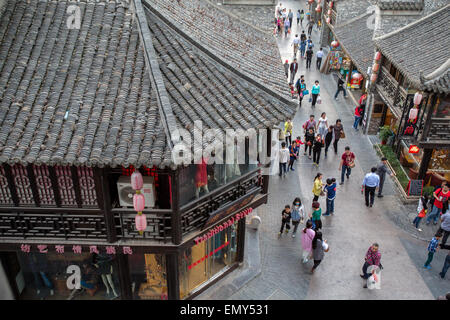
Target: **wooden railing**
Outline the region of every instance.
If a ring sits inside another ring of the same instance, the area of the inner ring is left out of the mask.
[[[213,213],[233,202],[244,198],[249,194],[255,192],[260,192],[263,186],[259,174],[259,169],[256,169],[242,176],[241,178],[229,185],[226,185],[206,195],[195,202],[184,206],[181,209],[181,226],[182,234],[185,235],[193,231],[201,229],[204,224]]]

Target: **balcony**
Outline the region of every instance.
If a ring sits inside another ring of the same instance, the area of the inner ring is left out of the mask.
[[[431,122],[428,126],[424,131],[421,137],[419,144],[422,147],[439,147],[450,146],[450,118],[431,118]]]
[[[384,101],[390,108],[391,110],[397,118],[401,118],[402,110],[406,100],[407,94],[406,90],[398,84],[398,83],[385,67],[381,67],[378,84],[377,82],[376,87],[378,92]]]

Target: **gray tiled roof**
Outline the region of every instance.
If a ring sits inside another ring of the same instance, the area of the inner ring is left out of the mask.
[[[262,31],[243,21],[232,16],[221,6],[217,6],[206,0],[188,0],[178,1],[156,0],[143,0],[154,12],[161,15],[166,20],[223,61],[281,97],[289,98],[289,91],[286,79],[281,64],[281,58],[276,41],[272,33]]]
[[[129,9],[115,2],[101,3],[9,0],[0,24],[0,162],[104,166],[109,165],[162,165],[167,159],[165,136],[161,134],[157,104],[152,102],[155,98],[151,90],[148,74],[145,70],[142,46]],[[66,11],[69,4],[76,4],[81,8],[82,20],[81,29],[68,29],[66,25],[67,16]],[[69,116],[64,120],[67,111]]]
[[[268,32],[273,31],[274,21],[275,5],[223,5],[222,8],[230,12],[238,17],[243,20],[261,29],[268,31]]]
[[[424,6],[424,1],[422,0],[378,0],[378,5],[381,10],[422,10]]]
[[[429,75],[438,69],[447,62],[450,58],[449,50],[450,46],[450,23],[450,4],[443,8],[405,27],[375,39],[376,45],[382,52],[408,79],[417,88],[421,87],[420,75],[421,71],[425,77]],[[443,70],[441,75],[448,78],[448,70]]]
[[[337,16],[336,22],[336,26],[338,26],[346,23],[350,20],[360,16],[367,13],[367,8],[372,5],[375,4],[376,0],[339,0],[335,2],[335,8]]]
[[[373,30],[369,29],[366,24],[369,14],[365,14],[352,20],[345,24],[339,25],[334,29],[334,33],[337,39],[346,52],[348,53],[360,72],[367,76],[367,70],[369,66],[371,66],[375,49],[372,39],[373,34]]]
[[[40,1],[10,0],[0,22],[0,163],[23,163],[102,166],[172,166],[171,156],[158,105],[158,93],[152,85],[149,69],[146,64],[144,47],[131,9],[114,1],[96,2]],[[268,127],[295,114],[295,105],[285,103],[250,83],[202,53],[175,31],[147,12],[152,39],[163,81],[177,126],[192,130],[194,120],[202,120],[205,128],[227,128],[242,129]],[[71,3],[81,7],[82,21],[80,30],[66,28],[67,8]]]

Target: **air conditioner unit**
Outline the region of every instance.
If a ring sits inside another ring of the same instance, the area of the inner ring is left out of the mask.
[[[117,183],[118,191],[120,206],[125,207],[133,207],[133,197],[136,192],[132,189],[131,182],[131,176],[121,176]],[[154,182],[154,177],[144,176],[143,179],[143,187],[141,191],[145,198],[145,208],[153,208],[155,205],[155,200],[156,194]]]

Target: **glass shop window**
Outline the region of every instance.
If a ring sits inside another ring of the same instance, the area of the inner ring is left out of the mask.
[[[180,298],[182,299],[188,296],[198,287],[206,282],[212,277],[226,267],[233,264],[237,258],[237,246],[238,222],[234,224],[207,240],[199,243],[181,253],[179,257],[180,287]]]
[[[167,276],[166,269],[166,259],[164,254],[133,254],[128,257],[129,267],[131,275],[131,286],[133,297],[133,299],[140,300],[167,300],[168,298]]]
[[[256,164],[250,164],[249,158],[246,151],[241,152],[237,145],[234,154],[234,159],[228,163],[226,160],[216,162],[214,157],[208,158],[202,158],[202,162],[199,164],[191,164],[181,169],[180,174],[180,197],[181,205],[194,201],[198,198],[216,189],[232,182],[238,179],[242,176],[259,166]]]
[[[84,253],[80,254],[68,253],[52,253],[19,253],[18,258],[20,269],[15,279],[21,300],[110,300],[120,298],[120,289],[117,268],[114,255]]]

